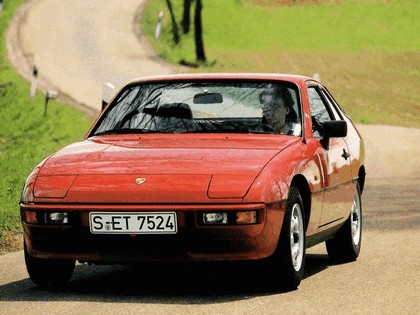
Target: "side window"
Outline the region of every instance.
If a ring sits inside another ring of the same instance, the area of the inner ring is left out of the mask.
[[[313,128],[313,133],[314,137],[321,138],[323,137],[323,124],[327,121],[335,120],[334,119],[328,108],[327,104],[324,101],[320,93],[316,87],[308,87],[308,98],[310,106],[311,112],[311,116]]]
[[[323,95],[325,100],[327,101],[335,119],[336,120],[341,120],[343,119],[342,115],[338,112],[333,101],[330,97],[330,96],[325,90],[321,90],[322,95]]]

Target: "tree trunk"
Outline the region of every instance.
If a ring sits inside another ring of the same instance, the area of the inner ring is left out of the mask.
[[[194,34],[196,47],[196,55],[197,61],[201,62],[205,62],[206,58],[204,49],[204,45],[202,31],[202,19],[201,15],[202,9],[202,1],[200,0],[195,0],[196,3],[195,10],[194,24],[195,30]]]
[[[175,44],[178,44],[180,41],[180,37],[179,30],[173,11],[172,4],[170,0],[166,0],[167,6],[171,16],[172,26],[173,40]]]
[[[193,0],[184,0],[183,14],[183,18],[181,23],[182,29],[184,34],[188,34],[190,30],[190,18],[191,16],[190,11]]]

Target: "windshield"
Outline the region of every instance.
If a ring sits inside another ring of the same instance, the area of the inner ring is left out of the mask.
[[[252,82],[210,81],[212,82],[195,81],[193,82],[171,82],[133,85],[122,91],[117,99],[110,106],[95,127],[91,135],[96,135],[134,133],[274,133],[301,136],[301,114],[298,90],[295,85],[288,83],[278,83],[260,81]]]

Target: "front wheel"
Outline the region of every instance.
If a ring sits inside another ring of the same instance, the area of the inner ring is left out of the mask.
[[[350,215],[349,216],[345,223],[332,239],[326,241],[326,246],[329,257],[334,261],[342,263],[347,262],[355,261],[359,255],[361,246],[362,226],[362,215],[361,192],[359,184],[357,184],[356,191],[353,201]]]
[[[292,187],[289,192],[281,234],[277,248],[273,256],[269,258],[271,279],[276,287],[287,290],[293,290],[298,287],[303,277],[305,261],[305,234],[304,209],[302,199],[298,189],[296,187]]]
[[[28,273],[32,281],[37,285],[44,288],[50,288],[59,287],[63,285],[70,280],[74,270],[75,266],[75,261],[71,260],[61,260],[38,258],[30,256],[28,252],[25,243],[24,245],[24,251],[25,261]]]

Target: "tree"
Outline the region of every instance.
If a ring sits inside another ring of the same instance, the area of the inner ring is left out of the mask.
[[[175,18],[171,1],[170,0],[166,0],[167,6],[171,17],[172,25],[173,40],[175,44],[178,44],[180,41],[180,37],[178,25]]]
[[[205,62],[206,58],[204,48],[203,36],[202,31],[202,15],[201,17],[202,10],[202,1],[200,0],[195,0],[196,4],[195,8],[194,25],[194,35],[196,47],[196,57],[197,61],[201,62]]]
[[[181,22],[182,29],[184,34],[188,34],[190,29],[190,19],[191,15],[190,13],[193,0],[184,0],[183,13],[183,18]]]

